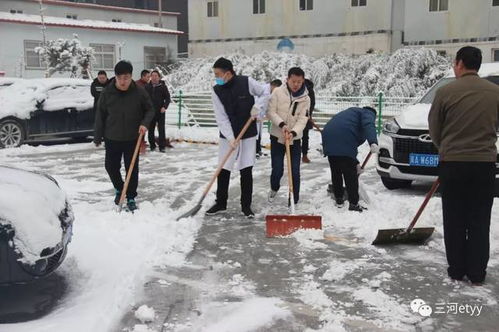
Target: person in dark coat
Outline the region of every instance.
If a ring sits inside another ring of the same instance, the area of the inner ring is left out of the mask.
[[[349,204],[349,210],[361,212],[364,208],[359,205],[358,180],[358,175],[360,171],[359,161],[357,160],[358,146],[362,145],[367,139],[372,153],[377,153],[379,150],[377,139],[375,124],[376,116],[376,110],[370,107],[351,107],[335,115],[328,122],[324,128],[322,134],[324,153],[327,157],[330,165],[333,188],[336,204],[338,207],[342,207],[344,203],[343,196],[344,192],[343,183],[343,179],[345,181]]]
[[[447,271],[449,278],[462,281],[465,277],[474,285],[481,285],[485,280],[490,251],[490,234],[491,210],[493,206],[496,176],[497,149],[496,145],[499,126],[499,86],[479,77],[478,73],[482,62],[482,54],[480,49],[468,46],[462,48],[457,52],[453,66],[456,79],[437,90],[428,117],[430,136],[439,153],[439,178],[441,186],[444,238],[448,267]]]
[[[139,134],[145,134],[154,116],[154,109],[150,98],[146,91],[136,85],[132,78],[133,67],[128,61],[119,61],[115,67],[115,76],[101,94],[99,100],[96,115],[94,134],[94,144],[99,147],[104,139],[106,151],[105,156],[105,167],[115,189],[115,204],[118,204],[124,184],[120,170],[122,158],[124,160],[126,171],[130,168],[135,148]],[[137,208],[135,199],[137,195],[139,164],[139,155],[137,157],[126,194],[128,208],[132,211]]]
[[[161,75],[158,70],[151,71],[151,82],[146,85],[145,88],[151,98],[155,111],[155,116],[149,127],[148,139],[151,151],[156,150],[155,129],[157,125],[159,135],[159,139],[158,143],[160,152],[165,152],[165,147],[173,147],[166,138],[165,131],[165,123],[166,111],[171,101],[170,94],[164,81],[161,80]]]
[[[311,121],[313,112],[315,107],[315,97],[314,86],[313,82],[308,79],[305,79],[305,85],[309,93],[310,103],[309,120],[303,132],[302,143],[302,163],[310,163],[310,159],[308,158],[309,144],[309,130],[313,128],[312,122]]]
[[[91,85],[91,94],[94,98],[94,112],[96,112],[98,101],[101,93],[108,83],[108,79],[107,74],[105,71],[102,70],[98,72],[97,78],[94,79]]]

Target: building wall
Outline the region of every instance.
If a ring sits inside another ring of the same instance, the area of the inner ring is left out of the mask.
[[[73,14],[77,15],[79,20],[89,19],[90,20],[112,21],[112,19],[120,19],[124,22],[132,23],[147,24],[152,26],[158,22],[158,17],[155,15],[137,12],[129,12],[110,10],[105,10],[94,8],[88,8],[49,4],[42,5],[45,9],[44,14],[47,16],[61,17],[65,18],[69,14]],[[23,14],[36,15],[40,15],[40,8],[37,2],[22,0],[2,0],[0,3],[0,11],[9,11],[12,9],[16,9],[23,10]],[[169,15],[162,17],[163,28],[165,28],[177,30],[177,16]]]
[[[207,17],[207,0],[189,0],[189,55],[195,57],[226,52],[227,48],[231,49],[243,48],[248,53],[264,50],[275,51],[279,41],[285,37],[289,38],[296,46],[295,51],[304,50],[307,55],[321,55],[334,52],[363,53],[370,49],[384,51],[390,51],[390,43],[385,41],[390,37],[392,0],[368,0],[366,7],[351,7],[351,1],[314,0],[313,10],[299,10],[299,1],[280,0],[266,1],[265,14],[253,14],[253,0],[219,0],[218,17]],[[250,48],[245,47],[250,44]]]
[[[144,46],[161,47],[166,47],[171,53],[174,58],[177,53],[177,39],[176,35],[169,35],[154,33],[131,32],[119,31],[103,31],[79,28],[51,27],[46,28],[47,39],[68,38],[72,38],[73,33],[78,34],[79,38],[84,46],[88,46],[92,43],[103,44],[110,44],[115,45],[115,61],[120,60],[119,51],[121,42],[121,59],[130,60],[134,67],[134,77],[138,77],[142,69],[144,69]],[[34,40],[41,41],[42,37],[39,26],[35,25],[6,23],[7,22],[0,22],[0,39],[2,42],[2,47],[0,47],[0,71],[6,71],[5,76],[34,78],[37,77],[44,77],[44,69],[27,69],[24,60],[24,40]],[[112,75],[112,71],[109,67],[110,74]],[[67,77],[67,73],[61,75]]]

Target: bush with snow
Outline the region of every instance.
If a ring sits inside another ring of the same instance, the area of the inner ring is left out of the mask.
[[[153,308],[149,307],[146,305],[141,305],[135,312],[135,318],[136,318],[143,323],[151,322],[154,320],[155,316],[155,312]]]
[[[36,48],[34,51],[41,55],[43,59],[48,66],[47,71],[47,76],[49,77],[56,73],[71,72],[71,77],[76,77],[79,69],[84,77],[85,77],[92,61],[94,61],[94,49],[90,47],[84,47],[78,38],[77,34],[73,34],[73,39],[66,39],[60,38],[56,40],[48,40],[45,45]]]
[[[405,48],[397,51],[392,54],[369,54],[354,56],[335,54],[318,58],[311,57],[301,54],[295,54],[271,52],[264,52],[251,56],[238,53],[222,55],[232,61],[237,73],[250,76],[262,82],[269,82],[274,79],[285,79],[288,69],[294,66],[300,66],[314,83],[317,91],[323,91],[339,96],[373,96],[382,90],[387,96],[406,97],[416,97],[422,94],[447,72],[450,67],[448,59],[437,54],[435,50],[423,48]],[[212,65],[218,57],[204,57],[184,60],[169,68],[169,73],[166,78],[167,82],[176,90],[181,89],[185,92],[208,91],[214,83]]]

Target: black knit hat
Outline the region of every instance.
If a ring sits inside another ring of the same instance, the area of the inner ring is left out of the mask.
[[[132,74],[133,70],[133,66],[132,65],[129,61],[123,60],[121,60],[116,64],[114,69],[115,73],[115,75]]]
[[[232,62],[225,58],[221,57],[214,63],[213,68],[217,68],[234,73],[233,66]]]

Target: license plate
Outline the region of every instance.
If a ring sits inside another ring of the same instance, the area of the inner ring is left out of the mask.
[[[412,152],[409,156],[409,162],[410,166],[414,166],[433,167],[437,167],[439,163],[439,155],[429,154],[412,154]]]

